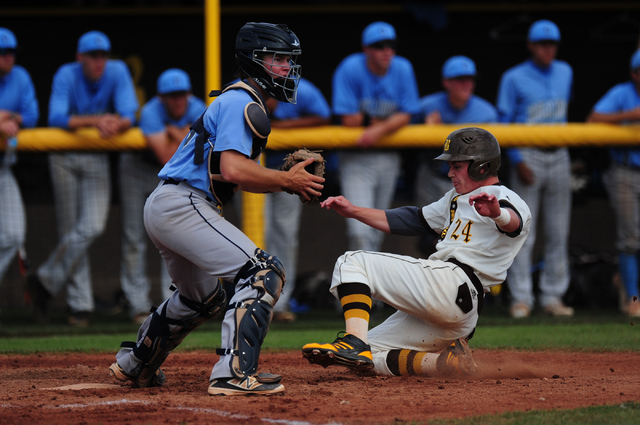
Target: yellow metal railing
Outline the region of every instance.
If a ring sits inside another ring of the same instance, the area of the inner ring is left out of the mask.
[[[579,147],[640,146],[640,126],[622,126],[606,124],[569,123],[562,125],[487,124],[481,126],[495,135],[503,148],[518,146],[552,147],[556,146]],[[72,132],[55,128],[23,129],[18,136],[18,150],[33,152],[62,151],[116,151],[145,149],[146,145],[141,131],[136,127],[122,134],[109,139],[101,138],[96,129],[87,128]],[[288,150],[304,146],[311,149],[341,149],[355,147],[355,142],[363,130],[359,128],[347,128],[339,126],[326,126],[317,128],[295,129],[273,129],[269,139],[268,148],[276,150]],[[400,148],[441,147],[447,135],[463,126],[459,125],[411,125],[382,140],[375,147],[379,149]],[[265,247],[263,215],[264,205],[264,195],[245,193],[243,197],[242,226],[244,232],[260,247]],[[4,149],[5,143],[0,143],[0,150]]]

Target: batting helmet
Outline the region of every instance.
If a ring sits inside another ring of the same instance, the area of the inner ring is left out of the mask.
[[[499,169],[501,162],[501,152],[499,144],[496,138],[489,132],[483,129],[474,127],[469,127],[456,130],[449,135],[445,142],[443,152],[440,156],[436,157],[435,160],[448,161],[471,161],[468,170],[469,175],[473,180],[482,181],[495,174]]]
[[[236,58],[242,71],[254,81],[271,97],[281,101],[296,104],[297,90],[300,78],[301,66],[296,64],[297,56],[301,54],[300,42],[295,34],[284,24],[276,24],[248,22],[239,31],[236,38]],[[270,55],[273,60],[276,55],[290,55],[290,68],[286,77],[275,74],[265,66],[265,55]]]

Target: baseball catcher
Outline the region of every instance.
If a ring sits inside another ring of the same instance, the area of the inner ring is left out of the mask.
[[[354,218],[383,232],[405,235],[418,235],[435,230],[440,236],[436,252],[426,259],[369,251],[348,251],[336,261],[330,291],[342,304],[347,331],[332,343],[309,343],[302,348],[303,355],[311,363],[323,366],[342,365],[357,371],[393,375],[468,375],[474,373],[477,367],[467,343],[473,335],[482,306],[485,292],[504,281],[508,268],[527,237],[532,222],[529,209],[516,193],[499,184],[497,174],[500,164],[500,148],[497,140],[491,133],[479,128],[462,128],[451,133],[445,141],[443,153],[435,159],[447,162],[453,188],[438,201],[423,207],[402,207],[385,211],[355,206],[342,196],[329,198],[321,203],[321,207],[334,210],[343,217]],[[369,331],[369,318],[373,299],[381,300],[398,310],[383,323]]]
[[[288,172],[264,168],[258,162],[271,129],[264,100],[270,97],[283,102],[295,103],[301,67],[295,63],[301,51],[299,38],[285,25],[249,22],[242,27],[236,36],[236,56],[240,69],[240,81],[212,94],[216,98],[195,122],[173,156],[158,175],[163,181],[148,198],[144,211],[144,223],[150,237],[162,255],[176,290],[140,327],[136,342],[124,342],[109,370],[115,378],[142,387],[163,385],[167,378],[160,368],[167,357],[189,333],[206,321],[224,314],[218,360],[209,377],[208,395],[269,395],[285,392],[279,375],[257,373],[261,348],[286,278],[284,266],[279,259],[258,247],[240,230],[222,216],[223,206],[240,190],[262,193],[290,190],[307,200],[321,195],[324,178],[307,173],[304,168],[314,161],[309,159],[292,167]],[[221,280],[234,283],[228,294],[221,284]]]

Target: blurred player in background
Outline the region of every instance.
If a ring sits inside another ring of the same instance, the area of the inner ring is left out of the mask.
[[[545,148],[515,148],[508,151],[511,166],[510,185],[524,200],[531,209],[533,217],[531,233],[509,271],[507,283],[511,293],[510,315],[515,318],[529,317],[534,305],[534,297],[532,273],[532,255],[538,231],[537,223],[539,215],[543,216],[544,238],[543,260],[544,266],[539,278],[540,297],[538,301],[544,312],[554,316],[573,316],[574,308],[564,305],[562,298],[569,287],[570,277],[568,251],[568,239],[570,227],[571,199],[571,167],[569,151],[566,147]],[[541,20],[532,24],[529,30],[527,46],[532,58],[506,71],[501,78],[496,106],[500,115],[500,122],[533,124],[548,123],[567,123],[568,104],[572,97],[573,72],[571,66],[564,61],[556,60],[560,38],[560,32],[556,24],[547,20]]]
[[[147,318],[151,306],[150,293],[150,283],[147,274],[147,264],[146,260],[148,237],[144,227],[143,216],[143,209],[145,201],[158,184],[159,180],[157,175],[160,170],[173,155],[181,142],[187,134],[191,125],[206,109],[205,103],[191,94],[191,83],[188,74],[184,70],[172,68],[162,72],[157,81],[157,95],[144,105],[141,110],[139,126],[150,149],[140,152],[124,152],[120,155],[119,172],[122,224],[122,244],[120,276],[122,289],[130,308],[130,315],[135,323],[140,324]],[[169,298],[171,281],[165,263],[161,260],[160,280],[163,300]]]
[[[640,275],[640,261],[638,257],[640,250],[640,148],[610,148],[611,166],[604,178],[613,209],[616,215],[616,247],[619,251],[618,266],[626,294],[626,302],[622,307],[623,312],[632,317],[640,317],[639,283]],[[630,81],[618,84],[612,88],[597,102],[587,120],[589,122],[601,122],[625,125],[640,124],[640,49],[632,55],[630,63]]]
[[[71,310],[69,324],[87,327],[94,305],[89,255],[89,249],[92,242],[104,232],[110,204],[111,184],[108,153],[69,152],[49,154],[49,162],[58,222],[59,242],[44,263],[28,279],[28,286],[36,307],[36,317],[39,321],[46,316],[50,299],[66,286],[67,302]],[[101,137],[106,139],[125,132],[135,124],[135,115],[138,109],[138,103],[130,72],[124,61],[108,59],[111,46],[109,38],[102,32],[92,30],[82,35],[78,40],[76,61],[61,66],[54,76],[50,98],[48,126],[71,130],[89,127],[97,129]]]
[[[296,285],[299,239],[299,230],[303,204],[296,198],[284,192],[279,192],[267,195],[266,240],[267,248],[271,254],[275,255],[286,265],[287,275],[287,282],[283,289],[279,300],[274,309],[273,321],[288,322],[294,321],[296,317],[289,307],[289,302]],[[298,90],[296,104],[281,102],[271,98],[267,103],[272,114],[271,123],[273,128],[299,128],[329,125],[331,112],[328,103],[319,89],[306,79],[301,78]],[[266,151],[266,163],[267,167],[276,169],[283,164],[284,157],[290,152],[272,151]]]
[[[412,115],[418,112],[418,91],[412,64],[404,57],[396,56],[397,40],[395,28],[386,22],[374,22],[367,26],[362,33],[362,52],[350,55],[339,64],[333,75],[333,86],[332,111],[342,126],[364,128],[355,149],[339,151],[339,176],[341,189],[346,198],[361,206],[380,209],[387,209],[392,203],[401,166],[401,157],[398,151],[386,149],[375,149],[376,144],[384,137],[394,133],[409,123]],[[379,250],[385,234],[354,219],[347,218],[348,246],[350,250]]]
[[[25,210],[20,189],[11,169],[16,160],[15,150],[17,142],[16,138],[21,128],[30,128],[35,126],[39,117],[39,109],[34,87],[30,75],[26,69],[16,63],[17,39],[12,31],[6,28],[0,28],[0,141],[5,144],[5,151],[0,153],[0,283],[12,261],[25,242],[26,232],[26,223]]]

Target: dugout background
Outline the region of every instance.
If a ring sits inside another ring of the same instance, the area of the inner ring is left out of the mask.
[[[574,99],[569,108],[570,121],[582,123],[595,102],[613,85],[628,79],[629,57],[638,46],[640,31],[640,4],[629,0],[608,4],[601,2],[430,2],[352,1],[347,3],[311,1],[282,1],[268,5],[264,2],[221,0],[221,72],[223,83],[231,78],[236,68],[233,47],[236,32],[247,21],[284,22],[299,36],[302,46],[302,75],[318,86],[331,102],[331,76],[338,63],[349,54],[360,50],[360,38],[363,28],[372,21],[383,20],[395,26],[399,38],[398,55],[406,57],[413,63],[421,96],[441,90],[440,71],[443,62],[452,55],[465,54],[475,60],[479,74],[476,94],[494,103],[500,78],[504,70],[528,58],[525,42],[528,26],[537,19],[550,19],[560,26],[562,41],[558,57],[572,65],[574,72]],[[112,57],[125,60],[131,68],[141,105],[154,95],[157,76],[167,68],[180,67],[191,75],[194,95],[201,97],[216,87],[205,87],[203,1],[42,1],[24,0],[0,4],[0,26],[10,28],[16,35],[19,45],[17,63],[25,67],[32,76],[40,105],[40,127],[46,126],[51,79],[59,66],[74,59],[78,37],[88,30],[101,30],[111,38]],[[599,175],[606,166],[605,148],[572,149],[576,166],[584,165],[577,173],[587,184],[575,193],[571,239],[572,248],[608,254],[613,252],[613,222]],[[19,181],[27,209],[27,252],[32,266],[40,265],[58,241],[46,154],[21,153],[14,171]],[[330,271],[335,260],[347,247],[343,219],[314,205],[304,209],[299,272]],[[119,203],[115,170],[118,154],[112,152],[113,184],[112,206],[106,233],[96,241],[91,251],[94,290],[99,297],[108,298],[119,289]],[[0,308],[23,304],[16,263],[0,284],[5,295],[0,300]],[[396,199],[398,205],[411,203],[415,151],[406,151],[406,162]],[[410,255],[419,255],[413,238],[387,236],[383,249]],[[150,274],[157,294],[158,255],[150,246],[149,259]],[[238,220],[238,203],[227,208],[225,214],[232,221]],[[337,193],[339,189],[331,179],[326,195]],[[56,306],[64,306],[64,295],[56,297]],[[310,247],[312,237],[322,239]]]

